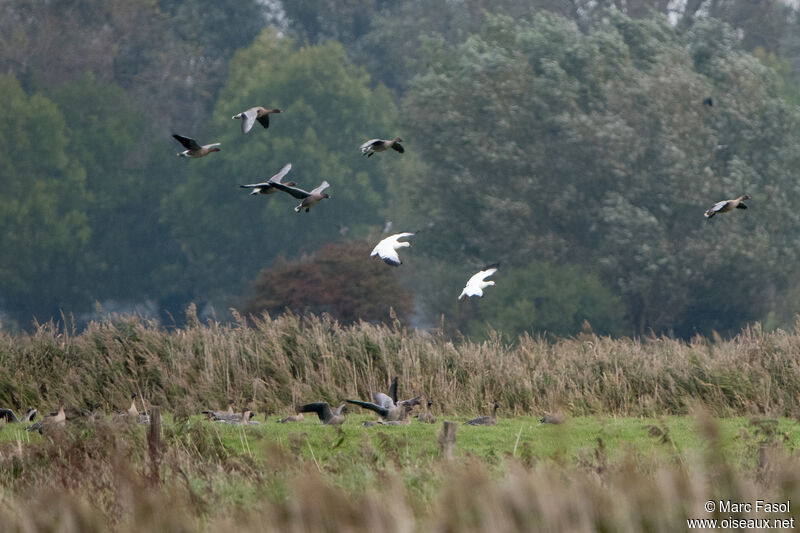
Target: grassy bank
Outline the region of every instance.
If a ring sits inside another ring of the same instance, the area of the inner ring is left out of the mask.
[[[347,397],[368,398],[373,391],[385,390],[392,376],[400,376],[401,395],[420,394],[434,401],[438,413],[476,414],[497,401],[506,415],[531,415],[558,410],[572,415],[605,414],[647,416],[687,413],[694,403],[701,403],[715,414],[725,416],[759,414],[782,416],[800,416],[800,334],[796,332],[763,332],[757,324],[729,340],[697,338],[689,343],[667,338],[613,339],[587,334],[554,342],[524,336],[511,346],[497,340],[477,343],[465,339],[453,341],[439,334],[364,323],[345,328],[325,318],[292,316],[228,325],[191,320],[185,329],[167,330],[152,321],[122,315],[92,324],[77,336],[48,324],[26,334],[0,334],[0,405],[18,408],[33,406],[50,409],[61,399],[71,406],[119,409],[127,405],[130,393],[136,391],[151,404],[179,413],[191,414],[202,407],[224,405],[227,399],[254,398],[257,409],[278,411],[299,402],[326,400],[334,404]]]

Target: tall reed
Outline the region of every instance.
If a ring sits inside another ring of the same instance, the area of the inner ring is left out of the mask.
[[[125,407],[131,392],[137,392],[149,402],[170,409],[196,410],[202,407],[226,405],[226,400],[252,397],[261,409],[283,409],[300,402],[324,400],[334,403],[346,397],[368,398],[372,392],[385,391],[392,377],[399,376],[401,396],[422,395],[433,400],[443,412],[478,413],[497,400],[506,413],[539,413],[558,409],[577,415],[600,413],[635,415],[683,414],[698,401],[719,415],[766,413],[770,415],[800,416],[800,332],[764,332],[757,323],[730,340],[697,338],[689,342],[662,337],[612,339],[589,334],[554,342],[525,335],[512,345],[503,343],[499,335],[485,342],[448,338],[438,332],[411,331],[399,325],[357,324],[345,327],[327,317],[287,315],[228,324],[199,322],[191,313],[186,328],[166,330],[153,320],[132,316],[113,316],[91,324],[79,334],[46,323],[30,333],[0,333],[0,407],[54,406],[60,398],[73,407],[98,406],[108,409]]]

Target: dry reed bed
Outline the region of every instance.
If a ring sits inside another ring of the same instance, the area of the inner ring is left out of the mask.
[[[131,391],[137,391],[150,402],[178,412],[224,404],[227,398],[253,397],[260,409],[285,410],[294,403],[324,399],[335,403],[346,397],[368,397],[373,391],[384,390],[393,375],[400,375],[401,395],[421,394],[432,399],[442,412],[466,414],[484,410],[496,399],[505,413],[537,413],[559,409],[575,415],[602,413],[649,416],[686,413],[692,403],[701,402],[718,415],[765,413],[774,416],[800,416],[800,332],[765,332],[756,324],[730,340],[697,338],[688,343],[663,337],[613,339],[586,334],[554,342],[526,336],[513,345],[504,344],[499,337],[485,342],[449,339],[440,334],[406,330],[402,327],[362,323],[344,327],[326,317],[288,315],[230,324],[201,323],[190,313],[187,327],[168,331],[153,321],[133,316],[117,316],[92,323],[78,335],[47,324],[28,334],[0,334],[0,405],[50,407],[60,398],[72,406],[124,407]]]

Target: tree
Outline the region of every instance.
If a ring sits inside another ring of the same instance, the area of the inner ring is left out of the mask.
[[[350,323],[362,320],[373,322],[389,321],[393,316],[406,321],[412,310],[412,295],[399,284],[395,270],[369,256],[370,243],[363,241],[353,241],[348,243],[329,244],[311,256],[292,261],[279,261],[276,265],[261,272],[252,289],[244,308],[246,314],[255,315],[265,312],[275,315],[290,310],[296,313],[327,313],[343,323]]]
[[[601,23],[585,35],[568,19],[541,13],[528,22],[492,16],[480,33],[453,47],[441,43],[430,51],[430,71],[414,79],[403,105],[410,135],[416,139],[428,171],[404,176],[412,201],[441,228],[433,257],[456,264],[488,257],[517,267],[534,259],[590,266],[624,301],[638,332],[671,330],[688,336],[695,326],[702,332],[723,325],[730,328],[764,316],[793,277],[800,221],[793,206],[798,200],[792,173],[797,164],[798,111],[780,98],[777,77],[757,59],[741,51],[735,31],[714,20],[696,21],[687,33],[670,26],[666,19],[636,21],[612,9]],[[701,212],[718,200],[756,190],[757,210],[705,224]],[[715,96],[714,107],[701,105],[706,96]],[[743,310],[735,319],[727,310],[733,307]]]
[[[131,105],[124,91],[116,85],[100,83],[93,75],[86,75],[70,83],[52,88],[50,96],[62,110],[69,132],[67,143],[69,152],[79,163],[86,173],[86,187],[92,197],[86,214],[91,233],[85,248],[86,275],[92,280],[88,293],[92,300],[128,305],[141,304],[147,301],[164,303],[174,290],[175,279],[166,279],[163,273],[181,261],[177,244],[171,241],[168,229],[158,221],[161,198],[177,184],[180,174],[179,162],[169,153],[160,151],[147,118]]]
[[[0,142],[4,147],[0,160],[0,249],[0,306],[25,327],[35,317],[43,321],[58,315],[59,310],[77,310],[86,304],[86,267],[82,254],[90,237],[90,228],[86,211],[90,200],[85,181],[85,171],[68,149],[69,132],[63,115],[52,101],[39,94],[27,96],[14,76],[4,75],[0,77],[0,95],[4,103],[0,111]]]

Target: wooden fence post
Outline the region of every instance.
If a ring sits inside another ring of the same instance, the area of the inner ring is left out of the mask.
[[[438,437],[438,443],[439,443],[442,456],[448,461],[453,459],[456,441],[457,423],[449,421],[444,421],[443,424],[442,430]]]
[[[161,416],[159,407],[151,407],[150,412],[150,424],[148,436],[148,444],[150,460],[150,477],[152,485],[158,485],[160,481],[159,470],[161,455]]]

